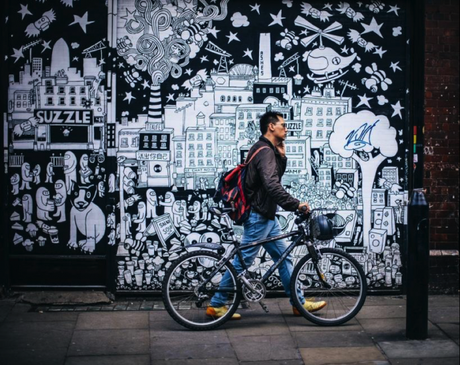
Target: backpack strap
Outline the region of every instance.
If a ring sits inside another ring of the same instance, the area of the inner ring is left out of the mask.
[[[263,147],[259,147],[253,154],[249,160],[244,162],[244,165],[248,165],[257,154],[263,149],[270,148],[267,146],[261,146]]]

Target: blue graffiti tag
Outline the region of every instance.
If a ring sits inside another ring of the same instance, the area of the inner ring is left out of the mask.
[[[352,130],[347,136],[347,142],[344,147],[347,150],[355,150],[364,148],[367,145],[371,145],[370,139],[371,135],[373,129],[380,120],[376,120],[371,126],[365,123],[356,130]]]

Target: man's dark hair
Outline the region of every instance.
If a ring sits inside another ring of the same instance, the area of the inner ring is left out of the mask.
[[[275,124],[280,120],[278,119],[283,117],[282,113],[269,111],[263,114],[260,119],[260,130],[263,136],[267,131],[268,129],[268,125],[271,123]]]

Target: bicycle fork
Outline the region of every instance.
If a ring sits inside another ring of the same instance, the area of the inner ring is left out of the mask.
[[[309,239],[306,243],[309,253],[312,258],[316,272],[325,288],[330,289],[331,289],[331,284],[327,283],[326,278],[321,268],[320,261],[322,257],[321,258],[321,253],[317,250],[313,244]]]

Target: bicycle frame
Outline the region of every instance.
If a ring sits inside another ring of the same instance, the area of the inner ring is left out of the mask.
[[[237,254],[240,260],[244,272],[248,270],[248,267],[244,261],[241,251],[248,248],[258,246],[281,239],[299,235],[286,249],[280,257],[269,269],[263,276],[261,281],[264,282],[270,277],[279,266],[293,250],[297,246],[304,243],[303,240],[305,235],[302,230],[297,230],[292,232],[284,234],[253,242],[253,243],[243,245],[236,239],[233,240],[234,247],[229,255],[221,259],[218,263],[216,267],[210,275],[200,286],[200,288],[204,288],[214,275],[228,262]],[[307,246],[312,247],[311,242],[309,246],[306,240]],[[226,290],[218,290],[222,292]]]

